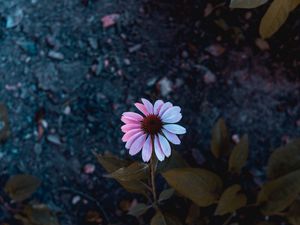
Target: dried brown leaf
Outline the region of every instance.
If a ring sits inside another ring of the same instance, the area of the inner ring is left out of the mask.
[[[40,185],[40,181],[38,178],[31,175],[25,174],[18,174],[20,175],[15,175],[10,178],[5,185],[4,189],[6,193],[10,196],[10,198],[17,202],[20,202],[30,197],[37,189]]]

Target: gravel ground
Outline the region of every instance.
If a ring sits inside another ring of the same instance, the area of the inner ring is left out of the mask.
[[[192,150],[207,156],[212,126],[220,116],[225,118],[233,135],[249,133],[251,153],[248,167],[262,172],[272,149],[300,135],[300,89],[299,60],[299,22],[293,14],[281,33],[290,31],[289,37],[279,34],[268,42],[262,41],[256,32],[258,22],[265,9],[232,11],[218,4],[222,1],[211,1],[212,6],[218,6],[213,11],[207,1],[190,1],[94,0],[87,1],[71,0],[54,1],[38,0],[0,0],[0,92],[1,100],[7,107],[12,135],[0,147],[0,167],[2,184],[11,174],[22,173],[34,174],[42,179],[43,184],[38,196],[41,201],[60,211],[61,225],[82,224],[87,210],[97,208],[93,202],[74,204],[71,199],[81,194],[88,194],[98,201],[113,220],[122,224],[137,224],[136,220],[117,212],[118,202],[128,195],[113,182],[109,182],[102,177],[103,171],[97,164],[92,151],[103,152],[108,151],[128,157],[121,140],[120,116],[123,111],[133,110],[133,103],[142,97],[170,100],[183,108],[183,123],[188,130],[179,149],[188,158],[192,158]],[[111,13],[116,18],[115,24],[108,27],[100,20]],[[95,165],[96,171],[87,175],[86,169]]]

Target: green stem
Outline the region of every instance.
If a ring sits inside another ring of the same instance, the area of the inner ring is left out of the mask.
[[[155,176],[155,171],[156,167],[155,163],[156,164],[154,159],[152,156],[150,163],[150,170],[151,180],[151,184],[153,199],[154,207],[157,208],[157,196],[156,191]]]

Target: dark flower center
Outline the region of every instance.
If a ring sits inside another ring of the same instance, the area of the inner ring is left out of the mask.
[[[154,115],[149,115],[143,119],[142,124],[142,129],[143,129],[145,133],[149,134],[154,135],[160,132],[162,128],[163,125],[161,120],[158,116]]]

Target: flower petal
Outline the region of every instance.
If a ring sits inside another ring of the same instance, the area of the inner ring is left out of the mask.
[[[130,155],[136,155],[142,148],[145,142],[146,138],[147,135],[145,134],[143,134],[134,141],[131,146],[129,152]]]
[[[140,111],[146,116],[149,114],[145,106],[146,105],[144,105],[140,103],[135,103],[136,108]]]
[[[132,112],[125,112],[124,114],[123,112],[123,116],[129,119],[137,121],[141,121],[143,120],[143,116],[140,115],[140,114]]]
[[[182,114],[180,113],[178,113],[174,115],[165,119],[163,119],[161,120],[165,123],[175,123],[179,122],[182,118]]]
[[[124,133],[125,133],[133,129],[141,128],[141,124],[126,124],[122,126],[121,129]]]
[[[141,99],[146,108],[148,112],[148,114],[153,114],[153,106],[151,102],[148,100],[143,98]]]
[[[151,137],[149,134],[148,137],[145,142],[142,150],[142,158],[144,162],[148,162],[150,159],[152,154],[152,150],[153,146],[152,145]]]
[[[180,113],[181,109],[179,106],[175,106],[170,108],[169,108],[162,114],[161,118],[164,119],[168,118]]]
[[[179,125],[175,124],[167,124],[162,127],[164,128],[168,131],[175,134],[184,134],[186,133],[186,129],[183,127]]]
[[[123,142],[127,142],[131,137],[137,133],[138,133],[142,131],[139,127],[138,129],[133,129],[127,132],[123,135],[122,140]]]
[[[163,161],[165,158],[165,156],[161,149],[159,142],[159,140],[158,136],[155,136],[154,141],[154,147],[155,153],[159,161]]]
[[[159,111],[159,116],[161,117],[165,111],[173,106],[172,103],[168,102],[164,103],[161,107]]]
[[[159,111],[164,103],[162,100],[157,100],[154,105],[154,114],[157,115],[158,115]]]
[[[125,123],[126,124],[140,124],[140,121],[133,120],[128,118],[129,117],[122,116],[121,119],[121,121]]]
[[[172,143],[176,145],[179,145],[181,142],[177,135],[170,132],[164,129],[162,129],[162,131],[166,138]]]
[[[165,137],[159,134],[158,133],[159,141],[159,142],[161,149],[166,157],[169,157],[171,154],[171,148],[169,143]]]
[[[144,134],[144,132],[139,132],[137,133],[130,138],[127,142],[125,146],[126,149],[130,149],[131,146],[136,139]]]

